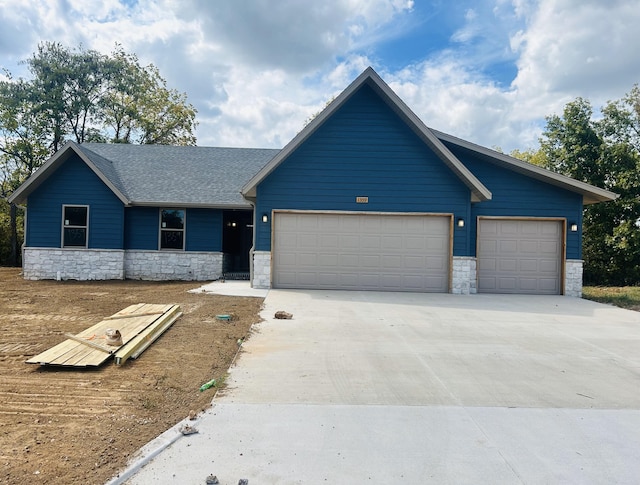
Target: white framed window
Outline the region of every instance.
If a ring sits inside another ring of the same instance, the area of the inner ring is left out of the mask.
[[[62,212],[62,247],[87,247],[88,239],[88,230],[89,206],[83,205],[63,205]]]
[[[186,211],[183,209],[160,209],[160,234],[159,249],[184,250],[185,238],[185,219]]]

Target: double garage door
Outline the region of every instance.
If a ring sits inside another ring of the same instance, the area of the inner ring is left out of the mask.
[[[277,288],[333,289],[432,292],[447,292],[449,288],[450,247],[451,216],[344,213],[298,213],[276,212],[274,216],[273,253],[273,285]]]
[[[281,288],[368,290],[429,292],[448,292],[450,288],[451,242],[452,219],[449,215],[276,212],[273,219],[273,287]],[[564,223],[558,220],[528,220],[480,218],[478,224],[477,261],[478,291],[484,293],[561,294]]]

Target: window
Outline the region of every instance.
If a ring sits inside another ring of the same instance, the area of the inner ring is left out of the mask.
[[[169,249],[184,250],[185,217],[185,211],[181,209],[161,209],[160,214],[160,249]]]
[[[87,247],[88,219],[89,206],[70,206],[65,205],[63,208],[63,216],[62,247]]]

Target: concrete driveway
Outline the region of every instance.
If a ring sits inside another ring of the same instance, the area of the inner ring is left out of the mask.
[[[216,474],[222,485],[235,484],[243,477],[251,484],[390,483],[494,483],[637,483],[640,476],[640,314],[569,297],[423,294],[324,291],[271,290],[265,300],[264,321],[257,326],[230,374],[230,389],[216,396],[212,409],[195,424],[201,433],[181,438],[174,428],[143,450],[146,457],[159,453],[126,483],[204,483],[208,474]],[[271,317],[279,309],[295,314],[293,320],[276,320]]]

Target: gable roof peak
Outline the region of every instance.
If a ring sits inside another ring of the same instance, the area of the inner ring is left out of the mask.
[[[257,186],[314,133],[364,85],[370,86],[383,102],[388,105],[445,164],[470,190],[472,202],[492,199],[491,193],[455,156],[399,97],[384,81],[370,65],[321,112],[308,124],[263,168],[242,188],[242,194],[247,198],[255,198]]]
[[[118,180],[114,180],[106,175],[104,172],[106,161],[102,161],[100,168],[73,140],[67,140],[59,150],[55,153],[41,166],[19,187],[13,193],[9,198],[9,202],[23,203],[31,192],[39,186],[61,165],[69,159],[74,154],[78,156],[96,175],[124,204],[128,204],[129,200],[125,195]]]

